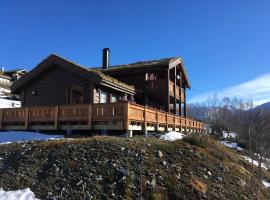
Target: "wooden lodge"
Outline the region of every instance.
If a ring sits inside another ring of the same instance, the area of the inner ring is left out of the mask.
[[[96,68],[86,68],[55,55],[51,55],[44,60],[28,73],[23,76],[14,83],[11,87],[12,93],[20,95],[22,108],[16,108],[0,109],[0,130],[110,130],[129,131],[130,134],[133,130],[142,131],[169,131],[171,130],[193,132],[200,132],[203,128],[203,124],[195,120],[187,118],[186,97],[186,89],[191,87],[181,58],[177,57],[151,61],[134,63],[126,65],[109,66],[109,49],[103,49],[103,63],[102,67]]]

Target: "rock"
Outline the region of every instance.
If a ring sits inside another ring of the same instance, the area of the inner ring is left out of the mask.
[[[245,180],[241,179],[239,182],[239,183],[243,188],[246,184]]]
[[[162,165],[165,166],[167,165],[166,161],[162,161]]]
[[[96,180],[98,181],[102,181],[103,179],[103,178],[101,174],[99,177],[98,176]]]
[[[205,179],[208,179],[208,176],[207,175],[203,175]]]
[[[161,158],[163,157],[163,153],[159,150],[157,151],[157,155],[160,159]]]
[[[211,172],[209,171],[207,172],[209,176],[212,176]]]
[[[121,173],[122,176],[128,176],[128,170],[124,169],[125,168],[121,168],[117,170]]]
[[[224,180],[220,177],[217,177],[218,181],[222,181]]]
[[[121,147],[121,151],[124,151],[126,149],[123,147]]]
[[[159,175],[158,180],[162,182],[164,180],[162,176],[160,176]]]
[[[78,186],[82,184],[84,182],[82,180],[78,182],[77,185]]]

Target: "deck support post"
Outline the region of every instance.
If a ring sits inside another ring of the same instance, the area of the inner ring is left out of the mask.
[[[128,138],[133,137],[133,131],[131,130],[127,130],[126,133]]]

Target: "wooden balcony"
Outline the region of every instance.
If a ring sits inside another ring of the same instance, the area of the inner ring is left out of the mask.
[[[184,91],[182,87],[180,91],[180,89],[179,86],[176,86],[176,99],[179,100],[180,100],[180,93],[181,95],[181,102],[184,102]],[[174,97],[174,84],[171,80],[169,83],[169,90],[170,96]]]
[[[0,109],[0,130],[121,130],[125,131],[130,130],[165,131],[169,130],[184,131],[203,131],[203,123],[194,120],[177,116],[158,110],[147,108],[137,104],[125,102],[117,102],[119,103],[96,104],[92,104],[60,106],[28,107],[18,108]]]
[[[167,95],[166,93],[167,89],[167,80],[162,80],[163,79],[159,80],[150,80],[146,81],[146,83],[147,91],[151,94],[155,95],[155,94],[160,96]],[[177,100],[180,100],[180,91],[181,93],[181,102],[184,102],[184,93],[183,89],[179,90],[181,89],[177,86],[176,87],[176,96]],[[174,97],[174,84],[171,80],[169,83],[169,92],[170,96]]]

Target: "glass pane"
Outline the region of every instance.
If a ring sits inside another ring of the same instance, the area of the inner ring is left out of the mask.
[[[107,101],[107,93],[102,91],[100,94],[100,103],[106,103]]]
[[[117,97],[114,95],[112,95],[111,98],[111,102],[113,103],[117,102]]]

